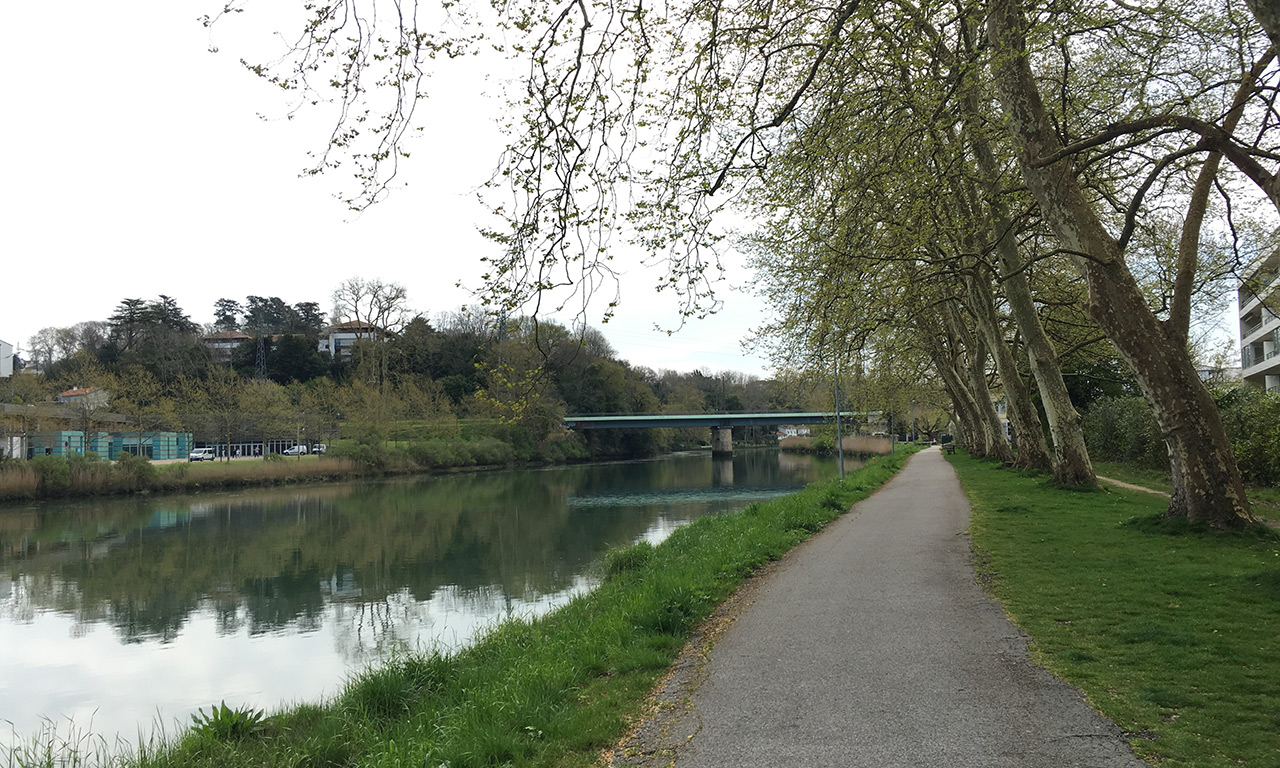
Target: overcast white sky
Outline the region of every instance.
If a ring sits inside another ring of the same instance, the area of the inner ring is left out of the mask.
[[[458,66],[443,67],[428,86],[433,96],[418,109],[427,131],[413,142],[402,177],[409,185],[356,219],[330,194],[348,178],[299,179],[307,150],[322,146],[325,126],[305,120],[260,120],[257,114],[282,115],[286,105],[278,93],[239,67],[236,38],[219,30],[217,55],[207,51],[211,39],[196,18],[219,7],[216,0],[136,0],[122,4],[72,0],[11,4],[0,32],[0,53],[8,73],[5,116],[0,131],[0,338],[23,347],[39,328],[107,318],[122,299],[173,296],[196,322],[211,322],[215,299],[275,295],[290,303],[316,300],[327,312],[334,287],[355,275],[403,283],[415,309],[431,316],[458,308],[472,298],[455,283],[478,287],[479,255],[494,247],[476,233],[486,214],[472,194],[496,163],[502,140],[495,125],[497,86]],[[672,338],[652,328],[679,322],[673,302],[652,290],[657,274],[626,263],[619,315],[602,329],[624,360],[655,368],[728,370],[767,375],[765,360],[745,355],[737,342],[763,318],[760,300],[732,288],[750,283],[747,271],[736,268],[722,291],[727,309],[710,321],[693,321]],[[257,24],[247,13],[237,26]]]

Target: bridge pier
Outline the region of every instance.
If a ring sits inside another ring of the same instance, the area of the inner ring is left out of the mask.
[[[712,456],[733,456],[732,431],[732,427],[712,427]]]

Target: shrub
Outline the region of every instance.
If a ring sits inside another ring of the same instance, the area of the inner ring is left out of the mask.
[[[367,468],[380,471],[386,467],[389,457],[385,448],[380,444],[355,443],[340,446],[336,446],[329,451],[329,455],[345,458]]]
[[[1218,397],[1218,405],[1244,481],[1252,485],[1273,486],[1280,482],[1280,392],[1265,392],[1255,386],[1241,385],[1224,392]]]
[[[516,452],[513,446],[493,437],[484,437],[469,444],[468,447],[475,464],[486,465],[495,465],[512,463],[516,457]]]
[[[1082,425],[1090,454],[1093,458],[1156,470],[1168,469],[1167,450],[1154,415],[1146,401],[1139,397],[1100,398],[1083,416]]]
[[[1218,393],[1217,404],[1244,483],[1256,486],[1274,486],[1280,483],[1280,392],[1265,392],[1251,385],[1239,385]],[[1099,399],[1083,416],[1082,424],[1091,456],[1096,459],[1121,463],[1132,466],[1163,471],[1168,469],[1167,451],[1154,416],[1144,399],[1135,397]]]
[[[453,441],[436,438],[419,441],[410,444],[406,450],[407,455],[416,464],[425,469],[454,466],[458,464]]]
[[[70,467],[66,459],[60,456],[45,455],[33,457],[28,463],[38,476],[39,491],[41,495],[54,495],[64,492],[70,486]]]
[[[122,486],[134,490],[149,488],[154,485],[156,477],[156,469],[148,457],[126,453],[120,454],[116,462],[117,475],[121,478]]]

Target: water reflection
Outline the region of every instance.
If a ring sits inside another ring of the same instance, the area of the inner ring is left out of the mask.
[[[694,453],[651,461],[315,487],[31,506],[0,511],[0,721],[10,721],[17,736],[36,731],[42,717],[69,718],[100,733],[134,735],[139,723],[185,721],[196,708],[221,700],[268,708],[334,693],[352,670],[375,662],[401,646],[461,645],[498,619],[544,613],[594,585],[588,567],[606,548],[643,539],[658,542],[680,525],[702,515],[736,509],[836,472],[833,463],[763,451],[743,451],[729,462]]]

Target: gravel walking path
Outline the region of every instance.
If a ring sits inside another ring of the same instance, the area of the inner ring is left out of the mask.
[[[1148,765],[1133,755],[1120,729],[1085,705],[1079,692],[1030,662],[1024,637],[976,582],[966,529],[970,509],[953,471],[936,448],[917,454],[889,484],[757,579],[728,611],[708,653],[687,653],[660,698],[656,713],[614,756],[614,765],[708,768],[866,767],[871,768],[1137,768]]]

